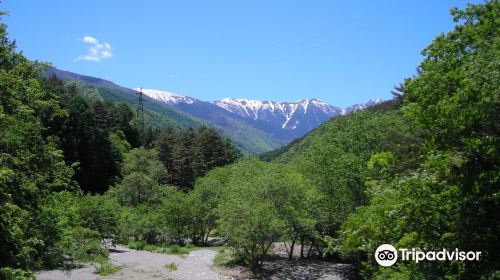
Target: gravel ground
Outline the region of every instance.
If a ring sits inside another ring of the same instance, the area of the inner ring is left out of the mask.
[[[316,260],[297,260],[289,261],[286,259],[276,259],[272,261],[264,262],[264,268],[263,279],[278,280],[284,279],[295,280],[317,280],[315,279],[324,280],[349,280],[355,278],[354,270],[352,265],[327,262]]]
[[[232,279],[241,280],[248,279],[271,280],[350,280],[357,279],[353,267],[348,264],[342,264],[319,261],[320,260],[297,260],[289,261],[284,258],[280,259],[274,259],[269,261],[265,261],[263,265],[263,270],[259,276],[255,277],[243,267],[239,266],[235,266],[227,268],[218,269],[220,273],[226,275]]]
[[[206,249],[193,251],[185,258],[177,256],[134,250],[123,247],[117,246],[116,250],[110,253],[109,259],[114,264],[123,267],[118,273],[105,277],[95,274],[95,267],[87,265],[73,270],[61,270],[41,271],[37,273],[37,280],[81,280],[114,279],[132,280],[155,279],[196,280],[253,279],[244,267],[237,266],[229,268],[222,268],[212,269],[213,259],[217,255],[216,251]],[[283,279],[292,280],[318,279],[325,280],[349,280],[355,278],[352,265],[339,264],[314,260],[302,260],[297,258],[290,262],[285,257],[276,256],[264,262],[264,270],[259,279],[279,280]],[[177,267],[176,271],[168,271],[164,265],[175,263]]]
[[[37,280],[86,280],[109,279],[137,280],[150,279],[200,280],[212,280],[225,279],[227,278],[221,277],[210,269],[214,258],[217,253],[211,250],[205,250],[193,251],[185,258],[177,256],[134,250],[123,247],[117,246],[115,251],[110,254],[109,259],[113,264],[123,266],[122,270],[115,274],[104,277],[94,273],[95,269],[91,266],[85,266],[81,268],[68,271],[59,270],[43,271],[37,273]],[[164,266],[171,263],[175,263],[179,267],[177,271],[169,272]]]
[[[182,258],[178,256],[155,253],[147,251],[135,250],[117,246],[117,251],[110,254],[109,258],[112,264],[123,266],[122,270],[115,274],[105,277],[97,278],[100,279],[124,279],[131,280],[154,279],[170,279],[167,269],[165,267],[166,264],[174,263],[178,265],[183,262]]]
[[[209,280],[232,279],[230,278],[222,277],[211,269],[213,262],[214,257],[217,255],[217,252],[210,250],[198,250],[196,251],[192,251],[182,263],[178,266],[178,270],[170,273],[169,276],[174,279],[183,280]]]
[[[92,280],[101,279],[98,274],[94,274],[95,268],[92,266],[84,266],[81,268],[70,270],[61,270],[41,271],[37,273],[36,278],[39,280],[69,280],[67,279],[76,280]]]

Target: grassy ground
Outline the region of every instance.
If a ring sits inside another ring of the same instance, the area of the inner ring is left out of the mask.
[[[213,262],[214,266],[222,268],[234,265],[237,261],[235,257],[233,252],[226,247],[224,246],[219,248],[218,253],[215,257]]]
[[[171,264],[166,264],[165,267],[168,271],[176,271],[178,269],[176,264],[174,263],[169,263]]]
[[[113,265],[107,258],[98,258],[95,263],[94,266],[96,269],[96,271],[99,275],[104,276],[110,275],[119,272],[122,268],[122,266]]]

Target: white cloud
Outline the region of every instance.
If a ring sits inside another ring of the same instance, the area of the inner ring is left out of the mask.
[[[77,60],[92,61],[97,62],[101,61],[103,59],[109,58],[113,56],[111,45],[107,42],[101,43],[95,38],[90,36],[85,36],[80,40],[85,43],[90,44],[90,47],[85,55],[80,56],[75,59]]]
[[[97,43],[97,39],[90,36],[84,36],[82,40],[83,42],[88,43],[96,44]]]

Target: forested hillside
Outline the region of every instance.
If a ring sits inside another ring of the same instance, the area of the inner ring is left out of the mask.
[[[349,260],[358,265],[362,277],[368,279],[492,279],[498,278],[500,258],[497,244],[500,235],[499,210],[499,120],[500,110],[498,70],[499,60],[499,18],[500,6],[496,0],[482,5],[472,5],[465,10],[451,10],[457,25],[451,33],[439,35],[423,52],[425,59],[418,68],[418,75],[408,79],[394,91],[395,99],[368,110],[333,119],[294,143],[280,150],[261,156],[271,163],[243,162],[228,168],[211,172],[194,189],[221,185],[227,194],[220,204],[218,213],[220,230],[237,249],[238,255],[254,267],[260,267],[273,241],[286,240],[291,244],[305,244],[318,250],[322,257]],[[423,250],[447,250],[482,251],[484,257],[479,261],[401,262],[390,268],[384,268],[375,263],[374,252],[378,246],[387,242],[399,248],[415,248]],[[300,197],[300,201],[295,200],[295,193]],[[251,199],[249,203],[240,197]]]
[[[103,268],[107,265],[107,251],[101,244],[102,238],[113,238],[119,233],[120,203],[134,205],[148,201],[145,197],[153,195],[162,201],[161,194],[175,188],[165,186],[174,183],[185,190],[190,190],[195,179],[213,168],[233,162],[239,157],[239,152],[230,141],[221,136],[213,129],[206,127],[180,129],[165,122],[154,130],[142,125],[136,118],[136,113],[127,104],[104,101],[99,90],[85,85],[65,82],[54,76],[44,76],[47,66],[28,60],[16,50],[15,42],[8,40],[6,25],[0,24],[0,224],[0,279],[17,279],[32,278],[31,269],[59,266],[67,258],[83,261],[100,263]],[[114,187],[108,196],[102,196],[110,187]],[[156,192],[149,194],[147,188],[152,188]],[[156,121],[152,113],[148,121]],[[139,192],[134,199],[134,191]]]
[[[289,146],[260,157],[243,157],[230,141],[208,127],[182,128],[166,124],[158,131],[146,129],[138,122],[132,109],[122,103],[104,102],[82,87],[43,76],[46,66],[26,59],[8,38],[5,24],[0,24],[0,279],[33,279],[35,270],[89,262],[102,274],[115,272],[120,269],[109,263],[105,241],[111,240],[129,248],[173,254],[198,246],[208,246],[212,237],[224,243],[217,263],[248,268],[247,272],[265,279],[271,263],[288,259],[293,267],[315,260],[350,263],[362,279],[498,279],[500,275],[500,154],[500,77],[500,4],[496,0],[451,11],[456,24],[453,31],[440,35],[422,52],[424,56],[416,76],[408,78],[394,90],[394,99],[369,109],[334,118]],[[481,251],[479,261],[400,261],[388,268],[377,264],[374,254],[380,244],[392,244],[396,247],[430,251],[448,250]],[[273,255],[273,248],[282,244],[289,257]]]
[[[116,103],[124,103],[135,110],[138,106],[138,97],[136,91],[117,85],[109,81],[93,77],[78,74],[50,67],[45,73],[45,76],[50,77],[54,76],[68,84],[79,89],[79,92],[104,101],[107,100]],[[196,128],[203,125],[203,122],[185,114],[159,104],[147,96],[143,96],[144,101],[145,121],[147,125],[152,127],[163,128],[167,120],[173,126],[181,127],[191,127]]]
[[[277,138],[273,133],[254,127],[246,120],[236,115],[226,111],[208,102],[202,102],[198,100],[201,104],[193,104],[193,106],[180,106],[176,108],[155,100],[144,94],[145,123],[149,127],[163,129],[167,120],[173,126],[185,128],[186,127],[197,128],[203,126],[210,126],[215,128],[218,132],[231,139],[236,146],[246,153],[251,154],[257,154],[264,151],[269,151],[284,144],[287,141]],[[117,85],[109,81],[93,77],[78,74],[53,68],[49,68],[46,73],[47,77],[55,76],[69,84],[81,89],[89,95],[104,100],[111,101],[117,103],[125,103],[135,110],[138,105],[137,91]]]
[[[440,35],[423,52],[425,58],[418,69],[418,76],[407,79],[395,93],[395,100],[375,107],[370,110],[331,120],[297,142],[274,154],[269,154],[264,158],[292,165],[318,188],[324,201],[318,207],[325,216],[319,218],[318,226],[326,246],[324,253],[351,258],[360,264],[363,277],[379,279],[432,279],[436,278],[467,279],[498,277],[499,261],[498,239],[500,235],[499,210],[499,120],[500,110],[498,69],[499,61],[499,6],[497,0],[481,5],[472,5],[466,11],[452,10],[452,15],[458,24],[454,31]],[[486,252],[481,262],[430,262],[423,264],[401,263],[390,269],[383,269],[374,262],[373,253],[378,246],[385,243],[404,248],[439,249],[444,248]]]

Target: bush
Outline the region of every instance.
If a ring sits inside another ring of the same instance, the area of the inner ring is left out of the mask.
[[[165,233],[169,242],[174,242],[180,245],[185,243],[187,239],[191,237],[193,232],[193,223],[192,206],[188,196],[182,192],[171,187],[166,195],[166,197],[163,201],[160,211],[160,218],[162,225],[163,232]]]
[[[120,233],[119,240],[127,244],[130,241],[140,241],[149,244],[156,244],[162,242],[164,238],[164,233],[162,233],[160,216],[158,212],[160,211],[157,207],[145,205],[141,205],[135,208],[124,208],[121,214],[119,222]]]
[[[234,255],[234,253],[230,251],[225,249],[221,249],[217,255],[215,257],[213,261],[214,266],[219,267],[225,267],[230,266],[235,263],[237,262],[237,260]]]
[[[176,264],[174,263],[169,263],[171,264],[166,264],[165,267],[168,271],[176,271],[178,269]]]
[[[269,192],[268,175],[266,172],[266,164],[255,160],[250,160],[241,163],[235,166],[227,187],[228,191],[220,205],[220,218],[218,221],[220,233],[228,239],[231,245],[235,246],[235,253],[254,270],[260,267],[266,254],[274,241],[278,240],[281,235],[286,231],[286,225],[276,209],[273,199],[273,195]]]
[[[142,241],[130,241],[127,246],[131,249],[140,250],[144,250],[144,249],[146,246],[147,245],[146,242]]]
[[[109,194],[115,197],[121,205],[128,206],[137,206],[145,203],[154,204],[159,202],[163,190],[162,183],[166,180],[167,172],[163,165],[158,159],[158,153],[154,150],[148,150],[144,148],[131,149],[133,150],[126,154],[123,164],[122,169],[123,180],[114,187],[110,189]]]
[[[79,198],[78,208],[78,212],[80,216],[82,226],[97,231],[100,235],[100,239],[111,238],[115,238],[118,233],[119,207],[120,207],[116,200],[108,196],[100,195],[87,195]]]
[[[61,264],[64,258],[64,255],[74,260],[83,261],[92,261],[99,256],[107,256],[107,251],[101,245],[101,233],[83,226],[82,220],[80,214],[82,205],[78,202],[83,196],[68,192],[53,193],[46,201],[42,208],[42,222],[47,225],[45,230],[41,232],[46,235],[43,253],[45,261],[43,267],[53,267]]]
[[[92,262],[96,260],[101,257],[107,257],[109,253],[101,244],[100,237],[100,233],[96,231],[86,228],[79,226],[69,229],[64,232],[62,240],[58,244],[62,252],[70,257],[75,260],[83,262]]]
[[[170,253],[175,254],[179,254],[181,250],[181,247],[177,245],[172,245],[170,248]]]
[[[98,274],[102,276],[107,276],[116,273],[122,269],[122,266],[119,266],[111,264],[107,258],[99,257],[94,265]]]
[[[4,268],[0,268],[0,279],[7,280],[35,280],[36,278],[34,273],[33,272],[21,269],[16,269],[8,267],[2,267]]]

